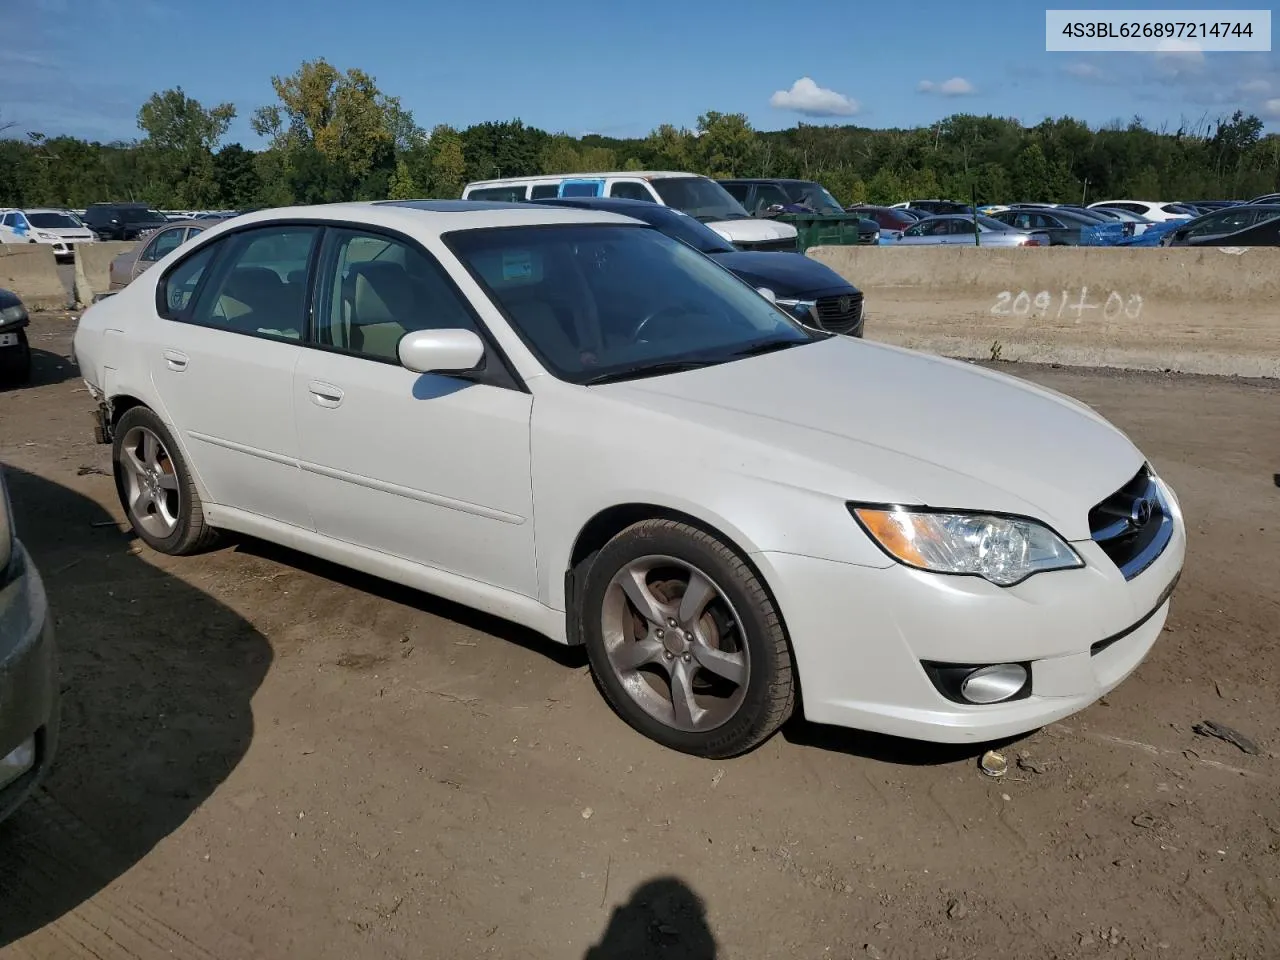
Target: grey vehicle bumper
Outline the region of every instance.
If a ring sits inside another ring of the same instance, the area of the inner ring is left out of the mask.
[[[43,583],[28,555],[19,542],[0,590],[0,821],[7,818],[43,777],[55,755],[59,712],[59,693],[56,652],[52,622]]]

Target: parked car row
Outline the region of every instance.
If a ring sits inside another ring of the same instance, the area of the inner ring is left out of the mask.
[[[1157,641],[1185,555],[1185,525],[1175,494],[1124,435],[1083,404],[990,370],[840,335],[799,322],[782,304],[822,292],[802,287],[765,297],[748,277],[762,256],[771,284],[806,257],[730,250],[719,231],[653,201],[590,196],[527,201],[378,201],[257,212],[204,229],[81,318],[73,349],[97,412],[96,439],[109,445],[122,510],[140,541],[162,554],[185,555],[208,547],[224,529],[261,537],[513,620],[564,644],[583,644],[600,691],[623,721],[667,747],[712,758],[740,754],[769,737],[798,708],[812,721],[934,741],[970,743],[1016,735],[1079,711],[1128,677]],[[0,744],[28,765],[29,721]]]

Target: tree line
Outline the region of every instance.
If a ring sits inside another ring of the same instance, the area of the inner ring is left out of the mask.
[[[796,177],[820,181],[846,204],[940,197],[993,202],[1024,200],[1063,202],[1125,197],[1192,200],[1247,197],[1280,189],[1280,135],[1265,135],[1259,118],[1243,114],[1153,131],[1138,118],[1097,129],[1065,116],[1028,127],[1010,118],[956,114],[924,129],[881,129],[803,124],[781,131],[756,131],[744,115],[706,111],[693,131],[664,123],[644,138],[573,137],[528,126],[518,120],[479,123],[461,130],[443,124],[424,130],[398,99],[380,90],[373,77],[358,68],[341,71],[321,58],[303,63],[295,73],[271,80],[276,101],[253,112],[250,126],[266,143],[260,151],[224,141],[237,112],[233,103],[205,106],[178,87],[153,94],[137,113],[140,138],[132,142],[101,143],[34,132],[0,140],[0,206],[84,206],[95,201],[140,201],[165,209],[236,209],[363,199],[459,196],[465,182],[493,177],[613,170],[686,170],[713,176]]]

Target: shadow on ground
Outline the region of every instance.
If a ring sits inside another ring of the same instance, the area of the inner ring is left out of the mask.
[[[1006,747],[1025,738],[1021,736],[979,743],[952,744],[934,743],[811,723],[800,716],[798,708],[796,715],[784,727],[782,733],[786,740],[793,745],[846,754],[886,763],[909,766],[936,766],[976,760],[988,750]]]
[[[118,531],[107,511],[86,496],[31,474],[6,467],[18,531],[43,576],[55,618],[62,675],[62,719],[60,753],[44,786],[0,828],[0,948],[66,915],[138,863],[161,840],[182,825],[231,772],[246,752],[255,730],[249,702],[273,660],[267,640],[233,610],[131,553],[132,541]]]
[[[275,562],[427,614],[451,621],[543,655],[564,667],[581,668],[587,664],[585,647],[560,644],[528,628],[469,607],[263,540],[237,534],[227,534],[237,551]]]
[[[663,877],[647,881],[635,890],[627,902],[614,910],[599,942],[587,951],[583,960],[715,960],[718,954],[717,942],[708,925],[704,900],[681,880],[673,877]]]

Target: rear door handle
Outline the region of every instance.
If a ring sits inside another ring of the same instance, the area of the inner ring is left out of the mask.
[[[187,355],[179,351],[167,349],[162,353],[169,369],[178,372],[184,371],[187,367],[189,360]]]
[[[340,404],[344,396],[344,391],[337,386],[323,381],[313,380],[309,382],[308,387],[314,402],[321,406],[332,408]]]

